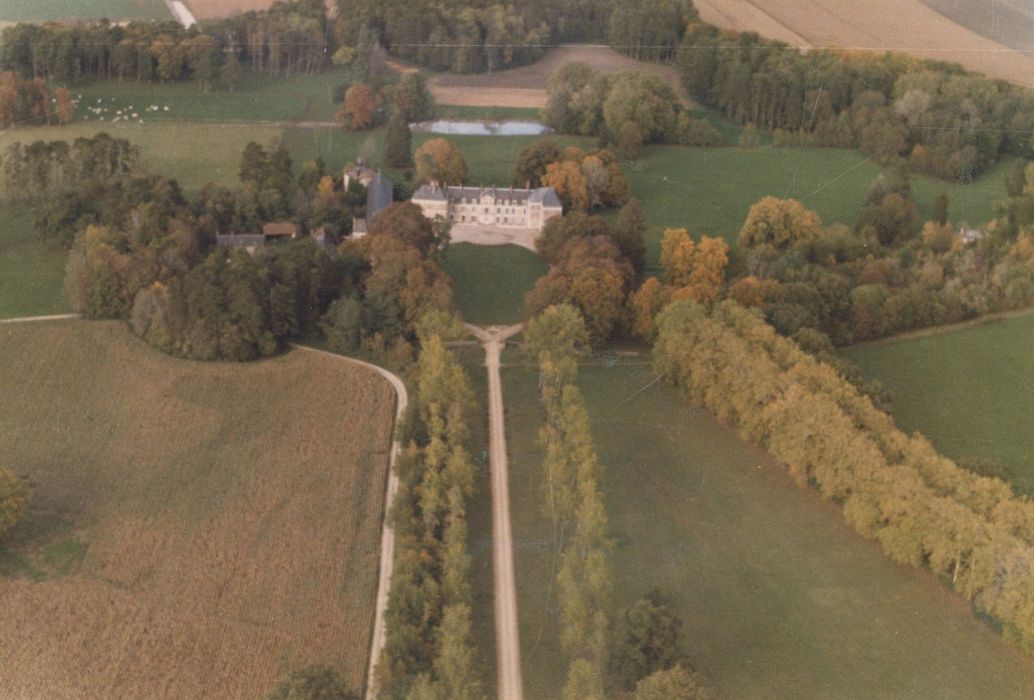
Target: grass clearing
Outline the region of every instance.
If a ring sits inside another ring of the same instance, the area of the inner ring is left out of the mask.
[[[752,204],[767,195],[796,198],[821,215],[824,224],[843,223],[853,226],[871,182],[884,170],[853,150],[818,148],[698,148],[678,146],[652,146],[645,149],[643,159],[622,164],[633,194],[646,206],[648,225],[648,260],[658,261],[660,238],[665,227],[686,227],[695,235],[715,235],[734,241]],[[921,220],[930,218],[934,200],[942,191],[949,195],[951,220],[978,225],[992,218],[994,202],[1005,197],[1003,178],[1013,163],[1007,158],[974,183],[953,183],[915,174],[910,177]]]
[[[0,318],[64,313],[69,311],[69,305],[63,294],[63,282],[66,258],[66,252],[61,248],[41,241],[33,229],[31,215],[27,208],[0,201]]]
[[[285,670],[321,661],[338,668],[349,687],[358,689],[364,676],[376,591],[380,533],[393,401],[390,387],[373,373],[299,352],[253,364],[194,363],[173,359],[150,350],[118,323],[68,321],[0,327],[0,460],[31,481],[34,491],[30,515],[14,532],[0,566],[9,579],[0,579],[0,649],[4,649],[0,683],[10,697],[261,697]]]
[[[537,279],[548,272],[548,265],[540,258],[526,249],[515,245],[483,246],[466,243],[460,243],[449,246],[444,263],[446,271],[453,278],[455,299],[466,321],[479,324],[492,325],[512,324],[521,321],[524,296],[531,290]]]
[[[656,586],[671,599],[683,622],[684,650],[724,698],[1028,698],[1034,660],[1004,642],[972,615],[967,606],[925,572],[894,565],[873,544],[858,537],[844,522],[838,508],[797,487],[776,463],[657,382],[645,356],[610,359],[583,365],[580,377],[605,475],[603,487],[614,549],[615,606],[626,606]],[[536,367],[511,365],[503,368],[511,475],[511,493],[526,696],[532,700],[554,698],[566,672],[557,641],[557,611],[552,587],[555,546],[544,510],[542,453],[535,442],[541,419]],[[524,362],[510,352],[508,362]]]
[[[12,22],[40,22],[65,19],[80,19],[143,20],[172,21],[172,15],[162,0],[4,0],[0,5],[0,19]]]
[[[1021,315],[923,336],[861,345],[845,349],[844,354],[861,368],[866,377],[878,379],[893,393],[892,412],[897,423],[906,431],[918,431],[926,435],[941,452],[953,458],[980,456],[993,458],[1009,470],[1014,482],[1025,491],[1034,491],[1034,435],[1030,422],[1034,409],[1034,366],[1031,362],[1030,349],[1034,342],[1034,315]]]

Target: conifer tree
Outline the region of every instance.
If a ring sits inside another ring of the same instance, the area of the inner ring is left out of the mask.
[[[387,125],[384,146],[384,160],[387,165],[397,168],[408,168],[413,166],[411,131],[409,125],[399,110],[393,110]]]

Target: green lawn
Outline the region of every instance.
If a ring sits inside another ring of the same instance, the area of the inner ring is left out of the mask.
[[[200,126],[191,123],[133,124],[103,124],[87,122],[58,127],[27,127],[0,132],[0,154],[14,141],[27,143],[37,140],[73,140],[78,137],[90,137],[102,130],[116,137],[125,138],[141,148],[142,167],[149,173],[165,175],[176,179],[187,192],[195,191],[207,182],[212,181],[227,185],[237,185],[237,174],[242,150],[248,141],[255,141],[268,145],[280,136],[282,130],[274,126],[214,124]]]
[[[172,21],[173,17],[162,0],[1,0],[0,5],[0,20],[15,22],[40,22],[51,20],[76,18],[81,19],[147,20]]]
[[[127,118],[134,113],[146,123],[153,121],[194,121],[215,122],[248,121],[334,120],[338,106],[333,103],[334,86],[348,81],[344,69],[335,68],[316,75],[299,75],[288,78],[272,78],[252,74],[232,92],[216,88],[205,94],[195,83],[138,83],[134,81],[104,81],[91,84],[75,91],[76,96],[81,96],[76,118],[98,123],[101,117],[109,124],[120,109]],[[97,108],[107,110],[102,114],[94,113]]]
[[[846,348],[844,354],[861,368],[866,376],[879,379],[893,394],[893,416],[905,431],[917,430],[928,436],[939,450],[952,457],[976,456],[993,458],[1005,466],[1019,487],[1027,491],[1034,490],[1034,368],[1030,347],[1034,346],[1034,315],[1023,315],[930,335]]]
[[[44,244],[32,229],[30,213],[27,209],[0,201],[0,318],[65,313],[70,310],[63,293],[63,281],[66,255],[64,250]]]
[[[694,235],[717,235],[734,241],[752,204],[766,195],[796,198],[819,213],[825,224],[839,223],[854,224],[868,187],[882,170],[857,151],[840,149],[726,148],[697,148],[678,146],[652,146],[645,149],[643,159],[623,164],[633,195],[644,201],[648,223],[648,260],[658,260],[660,235],[665,227],[687,227]],[[953,183],[913,174],[910,179],[922,221],[931,216],[933,200],[943,191],[949,195],[951,220],[982,224],[993,216],[993,203],[1006,195],[1002,178],[1013,162],[1007,159],[971,185]]]
[[[531,290],[536,280],[548,271],[548,265],[540,258],[526,249],[515,245],[495,246],[480,246],[467,243],[459,243],[449,247],[445,261],[445,268],[454,281],[455,300],[466,321],[488,325],[498,325],[515,323],[521,321],[524,295]]]
[[[838,508],[799,488],[766,454],[749,446],[655,379],[645,356],[582,365],[581,376],[596,443],[606,470],[604,492],[614,549],[615,607],[624,606],[655,587],[671,598],[682,620],[686,652],[723,698],[974,698],[1029,698],[1034,661],[1003,641],[973,616],[968,607],[925,572],[892,564],[874,545],[848,529]],[[511,491],[525,688],[529,700],[555,698],[565,670],[557,641],[557,608],[552,582],[556,551],[543,510],[542,455],[535,442],[542,414],[536,393],[537,369],[529,366],[507,366],[503,371],[511,472]]]

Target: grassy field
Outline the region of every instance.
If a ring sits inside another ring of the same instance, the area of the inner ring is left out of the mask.
[[[819,213],[825,223],[854,223],[870,184],[882,170],[856,151],[836,149],[726,148],[696,148],[676,146],[648,146],[641,160],[623,163],[633,195],[644,201],[649,227],[648,260],[658,260],[660,235],[665,227],[685,227],[695,234],[718,235],[734,241],[752,204],[765,195],[796,198]],[[1006,160],[973,184],[952,183],[914,174],[910,176],[921,219],[931,216],[933,200],[943,191],[949,195],[951,220],[981,224],[992,218],[994,201],[1005,197],[1003,178],[1012,163]]]
[[[1030,422],[1034,412],[1034,366],[1031,362],[1030,348],[1034,343],[1034,315],[1024,315],[933,334],[847,348],[843,353],[859,366],[867,377],[879,379],[891,390],[893,397],[893,416],[905,431],[918,431],[929,437],[939,450],[952,457],[990,457],[1004,465],[1019,487],[1034,492],[1034,431]]]
[[[873,543],[861,539],[845,525],[838,508],[799,488],[766,454],[750,447],[655,380],[645,356],[584,364],[581,375],[597,446],[606,469],[604,491],[614,549],[615,607],[625,606],[655,587],[671,599],[684,625],[685,651],[723,698],[1029,698],[1034,661],[1003,641],[971,615],[969,608],[925,572],[893,565]],[[555,592],[551,585],[555,551],[543,507],[542,452],[535,445],[542,414],[536,392],[537,368],[511,365],[503,368],[511,474],[511,493],[526,697],[532,700],[555,698],[565,671],[557,640]],[[521,362],[513,352],[505,360]]]
[[[299,75],[288,78],[273,78],[251,74],[233,92],[217,88],[205,94],[195,83],[138,83],[134,81],[104,81],[90,84],[76,91],[76,95],[81,95],[77,118],[97,122],[102,116],[108,124],[120,109],[125,116],[135,113],[147,123],[154,121],[195,121],[214,122],[249,121],[334,120],[338,106],[333,103],[334,86],[348,80],[343,69],[335,68],[316,75]],[[97,109],[108,110],[101,114],[90,111]],[[158,111],[147,109],[158,106]]]
[[[460,242],[449,247],[445,261],[445,268],[454,281],[455,300],[466,321],[479,324],[496,325],[515,323],[521,320],[524,296],[533,287],[536,280],[548,271],[548,265],[540,258],[526,249],[515,245],[495,246],[481,246]]]
[[[62,289],[66,257],[65,250],[43,243],[32,229],[30,213],[23,207],[14,206],[0,200],[0,318],[63,313],[69,310]]]
[[[261,697],[286,669],[321,661],[338,667],[349,686],[358,689],[364,677],[376,587],[382,503],[393,402],[388,384],[366,371],[300,353],[249,365],[191,363],[162,356],[133,338],[121,324],[71,321],[0,328],[0,461],[26,477],[35,489],[30,514],[12,534],[2,555],[0,639],[0,685],[8,697]]]
[[[0,4],[0,20],[15,22],[40,22],[51,20],[76,18],[80,19],[149,20],[169,21],[173,19],[163,0],[3,0]]]
[[[200,127],[196,124],[183,122],[154,124],[118,124],[85,122],[59,127],[35,127],[15,129],[0,132],[0,154],[12,143],[18,141],[27,143],[38,140],[73,140],[78,137],[90,137],[101,131],[129,140],[141,148],[141,164],[146,172],[176,178],[187,192],[195,191],[209,180],[230,186],[238,183],[238,171],[241,154],[247,142],[254,141],[267,145],[279,137],[282,130],[274,126],[213,124]]]

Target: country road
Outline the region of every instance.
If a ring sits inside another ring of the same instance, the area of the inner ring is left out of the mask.
[[[486,328],[465,324],[468,331],[480,340],[485,348],[489,390],[490,459],[492,499],[493,567],[495,585],[494,606],[497,636],[498,696],[500,700],[523,700],[516,590],[513,560],[513,548],[509,501],[508,465],[505,432],[505,421],[500,372],[500,352],[507,339],[524,329],[522,324],[501,328]]]
[[[390,524],[389,515],[391,506],[398,488],[398,480],[395,470],[395,464],[401,448],[398,434],[395,432],[390,454],[387,486],[385,494],[381,550],[375,617],[368,668],[365,696],[366,700],[375,700],[378,691],[374,683],[374,674],[378,660],[386,642],[385,616],[387,607],[390,581],[393,567],[394,545],[394,531]],[[393,386],[397,398],[395,424],[396,432],[403,419],[408,405],[408,394],[405,384],[398,376],[379,366],[306,346],[293,345],[297,349],[328,356],[336,359],[365,367],[381,375]]]

